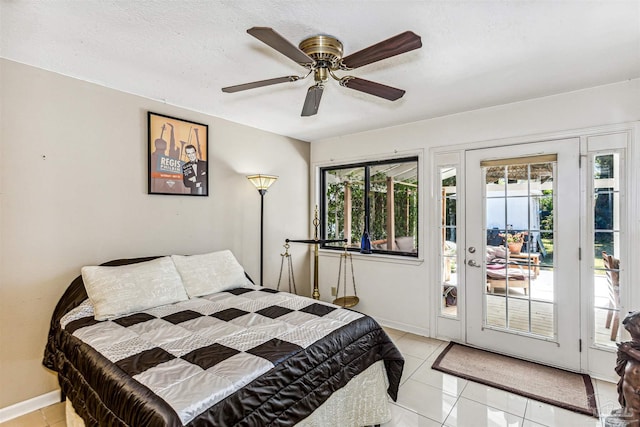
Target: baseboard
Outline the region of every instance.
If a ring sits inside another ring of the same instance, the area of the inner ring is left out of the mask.
[[[61,401],[61,395],[60,390],[56,390],[27,400],[26,400],[4,408],[0,408],[0,423],[10,420],[45,407],[57,403]]]
[[[422,328],[400,322],[393,321],[378,317],[372,316],[379,324],[383,326],[418,335],[426,337],[430,337],[429,329]]]

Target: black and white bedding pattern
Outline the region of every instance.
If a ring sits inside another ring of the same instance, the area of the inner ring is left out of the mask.
[[[45,364],[58,371],[63,392],[71,397],[75,408],[88,425],[200,425],[221,426],[294,425],[310,414],[334,392],[375,362],[384,360],[389,384],[388,393],[395,401],[404,362],[399,352],[379,325],[368,316],[324,302],[256,286],[246,286],[153,308],[107,321],[95,321],[92,304],[87,299],[60,318],[60,328],[47,348]]]

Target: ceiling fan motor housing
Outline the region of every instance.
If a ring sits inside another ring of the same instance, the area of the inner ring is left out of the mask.
[[[337,38],[326,35],[317,35],[304,39],[299,45],[299,49],[316,61],[316,68],[329,68],[334,70],[339,68],[339,63],[343,55],[343,45]]]

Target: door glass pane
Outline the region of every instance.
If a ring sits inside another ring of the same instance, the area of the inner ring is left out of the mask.
[[[556,163],[546,158],[538,163],[534,157],[522,162],[514,161],[499,165],[484,166],[485,194],[486,254],[484,267],[486,272],[485,307],[485,326],[554,339],[556,334],[554,304],[553,240],[554,234],[553,224],[554,176]]]
[[[441,188],[439,198],[440,214],[441,218],[440,225],[440,248],[441,270],[441,281],[442,299],[440,312],[442,315],[458,317],[457,304],[457,288],[458,284],[457,263],[457,169],[453,167],[442,167],[440,171]]]
[[[506,297],[499,295],[488,294],[490,295],[486,295],[486,325],[490,327],[501,328],[506,328],[506,321],[507,317],[506,312]]]
[[[603,154],[597,154],[592,157],[593,199],[593,234],[594,296],[594,312],[595,344],[615,348],[615,343],[620,340],[620,268],[621,247],[620,242],[620,217],[621,211],[620,204],[621,186],[620,153],[614,152]]]
[[[532,325],[532,332],[535,334],[544,336],[548,334],[548,331],[553,330],[554,326],[553,324],[554,314],[554,304],[552,303],[541,301],[532,301],[531,305]]]

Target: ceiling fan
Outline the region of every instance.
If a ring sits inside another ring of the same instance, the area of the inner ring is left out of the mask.
[[[317,35],[304,39],[297,47],[271,28],[267,27],[254,27],[247,30],[249,34],[296,62],[300,65],[308,69],[308,74],[301,76],[286,76],[221,88],[223,92],[230,93],[281,83],[292,82],[303,79],[314,73],[315,84],[308,89],[301,116],[311,116],[317,114],[325,82],[331,77],[339,82],[341,86],[363,92],[389,100],[394,101],[402,97],[406,91],[353,76],[338,77],[334,72],[338,70],[347,71],[422,47],[421,38],[411,31],[407,31],[354,53],[343,58],[343,45],[336,37],[325,35]]]

